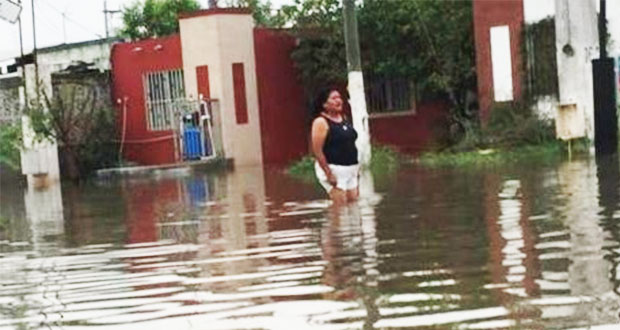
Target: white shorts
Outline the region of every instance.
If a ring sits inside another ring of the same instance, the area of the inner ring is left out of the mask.
[[[358,186],[359,165],[347,165],[349,166],[328,164],[331,171],[337,180],[336,188],[343,190],[351,190],[357,188]],[[319,182],[324,189],[329,193],[334,186],[329,183],[326,175],[322,168],[319,166],[318,162],[315,162],[315,170],[316,176]]]

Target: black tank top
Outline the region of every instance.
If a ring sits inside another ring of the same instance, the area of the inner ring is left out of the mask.
[[[329,130],[323,147],[323,152],[326,158],[328,164],[348,166],[358,164],[358,152],[355,143],[358,135],[351,124],[344,119],[339,123],[335,122],[325,116],[321,116],[327,120],[329,126]]]

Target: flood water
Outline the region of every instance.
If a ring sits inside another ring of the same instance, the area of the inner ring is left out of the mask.
[[[28,189],[16,181],[4,179],[1,185],[0,214],[6,225],[0,231],[0,329],[297,329],[384,329],[407,328],[457,329],[571,329],[575,328],[616,329],[620,323],[620,170],[617,159],[599,161],[587,159],[544,165],[527,163],[501,168],[467,169],[432,169],[406,165],[393,174],[365,178],[362,201],[341,209],[332,209],[317,185],[299,181],[278,172],[259,168],[241,168],[231,173],[167,172],[157,177],[93,182],[80,187],[65,184],[44,190]]]

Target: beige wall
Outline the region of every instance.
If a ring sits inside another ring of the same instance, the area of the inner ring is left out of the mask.
[[[201,16],[182,18],[180,22],[182,53],[186,91],[187,96],[197,98],[196,66],[208,65],[211,98],[218,99],[221,116],[223,145],[225,156],[234,160],[235,165],[240,166],[262,164],[262,155],[255,62],[253,32],[253,19],[250,14],[234,13],[208,13]],[[249,123],[240,125],[236,124],[232,68],[232,63],[244,63],[247,104]]]

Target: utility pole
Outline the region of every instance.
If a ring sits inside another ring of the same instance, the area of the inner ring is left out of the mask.
[[[600,0],[600,11],[598,25],[600,58],[592,61],[593,67],[594,111],[595,133],[595,150],[597,156],[613,154],[618,153],[618,120],[616,111],[616,94],[614,64],[614,59],[607,57],[606,45],[607,41],[606,10],[606,0]]]
[[[359,153],[358,157],[362,165],[369,165],[371,157],[370,137],[367,111],[361,62],[358,32],[356,14],[356,10],[354,0],[343,0],[344,31],[347,59],[348,75],[348,89],[352,115],[353,125],[358,134],[358,138],[356,144]]]
[[[19,37],[20,49],[20,62],[22,79],[22,83],[24,94],[24,105],[27,104],[28,97],[27,96],[26,80],[25,67],[24,61],[23,40],[22,26],[21,17],[21,12],[18,18]],[[21,0],[18,0],[18,3],[21,7]]]
[[[114,14],[122,12],[119,10],[108,10],[107,7],[107,0],[104,0],[104,7],[103,14],[104,12],[105,30],[105,38],[108,39],[109,37],[109,32],[108,15],[110,14]]]
[[[33,52],[32,50],[35,72],[35,89],[36,101],[38,102],[40,98],[40,89],[38,61],[37,54],[36,34],[35,15],[35,11],[34,0],[31,0],[32,17],[33,35]]]
[[[63,41],[66,45],[67,42],[66,33],[66,13],[64,12],[62,13],[63,25]]]

